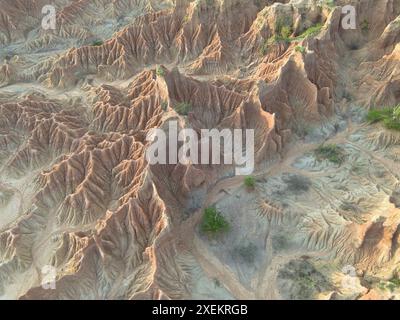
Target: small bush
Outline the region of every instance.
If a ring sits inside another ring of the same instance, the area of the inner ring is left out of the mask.
[[[178,114],[187,116],[190,110],[191,110],[191,106],[190,104],[185,102],[180,102],[182,103],[179,103],[175,106],[175,110]]]
[[[204,210],[203,221],[202,219],[201,227],[201,231],[210,235],[215,235],[229,230],[229,224],[221,214],[221,213],[217,211],[215,207],[209,207]]]
[[[286,39],[290,38],[290,37],[293,32],[291,27],[287,25],[283,25],[281,28],[280,33],[280,35],[282,39]]]
[[[248,188],[250,189],[254,189],[255,187],[255,178],[252,176],[249,176],[245,177],[244,181],[244,185]]]
[[[156,69],[156,75],[162,77],[166,76],[165,75],[165,72],[163,68],[161,66],[157,66]]]
[[[275,27],[275,35],[270,38],[269,41],[271,43],[275,43],[280,41],[284,41],[289,42],[291,36],[293,32],[292,26],[287,22],[281,21],[283,20],[278,20]]]
[[[291,40],[288,38],[283,38],[279,35],[273,35],[273,36],[266,40],[264,42],[261,46],[260,49],[260,54],[263,55],[267,54],[268,53],[268,49],[273,45],[278,43],[282,41],[288,42]]]
[[[392,292],[396,289],[400,288],[400,278],[396,277],[395,277],[387,281],[381,281],[378,286],[381,290],[389,290]]]
[[[395,119],[400,121],[400,105],[399,105],[395,107],[394,108],[392,114]]]
[[[370,124],[376,123],[382,121],[388,116],[390,116],[390,109],[379,110],[375,109],[369,111],[366,118],[367,120]]]
[[[259,50],[260,50],[260,54],[263,56],[267,54],[268,52],[269,42],[268,40],[264,42],[261,46]]]
[[[99,46],[103,45],[103,41],[101,40],[96,40],[92,42],[92,46]]]
[[[319,160],[328,160],[333,163],[336,164],[340,165],[344,162],[345,158],[345,155],[343,149],[335,144],[330,144],[328,145],[322,145],[315,150],[315,155],[318,161]]]
[[[336,5],[335,6],[335,1],[333,0],[324,0],[323,3],[323,5],[331,9],[335,7]]]
[[[368,21],[365,19],[361,22],[360,26],[362,31],[368,31],[370,29],[370,25]]]
[[[400,131],[400,121],[392,118],[386,118],[388,119],[384,119],[383,122],[384,126],[388,129],[399,131]]]
[[[264,41],[260,48],[260,53],[261,55],[265,55],[268,51],[269,47],[280,42],[289,42],[293,40],[291,37],[293,32],[292,26],[291,26],[287,23],[282,22],[284,21],[279,20],[276,25],[275,28],[275,34],[270,37],[270,38]]]
[[[383,122],[383,125],[388,129],[400,131],[400,105],[397,106],[392,108],[376,109],[370,110],[367,115],[366,120],[371,124],[381,122]]]
[[[163,111],[166,111],[168,108],[168,102],[166,101],[162,101],[161,103],[161,107]]]
[[[306,49],[304,46],[299,45],[295,47],[295,50],[296,52],[305,53]]]
[[[324,26],[320,23],[318,23],[310,27],[304,31],[303,32],[300,36],[296,37],[297,40],[305,39],[305,38],[314,36],[318,35],[321,31],[323,27]]]

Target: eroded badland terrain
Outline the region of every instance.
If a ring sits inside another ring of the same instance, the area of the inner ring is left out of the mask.
[[[272,1],[264,0],[53,0],[56,11],[56,29],[42,29],[42,9],[50,0],[0,0],[0,299],[386,299],[400,299],[400,131],[386,126],[381,121],[367,121],[368,111],[400,104],[400,0],[319,1],[313,0]],[[235,176],[233,165],[148,165],[145,156],[147,132],[153,128],[166,128],[169,121],[178,119],[180,126],[196,129],[227,128],[255,129],[255,169],[251,188],[244,185],[242,176]],[[216,207],[230,227],[217,236],[202,233],[201,226],[205,208]],[[342,6],[349,4],[356,8],[356,29],[342,28]],[[42,287],[44,266],[56,267],[55,289]]]

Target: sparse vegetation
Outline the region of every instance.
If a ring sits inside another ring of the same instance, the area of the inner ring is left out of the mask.
[[[291,35],[293,32],[291,27],[287,25],[283,25],[281,28],[280,33],[280,37],[283,39],[289,39]]]
[[[225,232],[229,230],[229,224],[221,214],[215,207],[209,207],[204,210],[203,221],[202,219],[201,227],[201,231],[206,234],[211,235],[216,235]]]
[[[304,46],[299,45],[295,47],[295,50],[296,52],[305,53],[306,49]]]
[[[191,109],[191,105],[189,103],[185,102],[181,102],[176,105],[174,109],[178,114],[186,116],[189,112]]]
[[[313,299],[316,294],[333,289],[332,285],[324,275],[319,271],[316,268],[312,263],[306,260],[292,260],[281,269],[279,270],[278,277],[279,283],[286,282],[286,286],[290,286],[290,292],[284,298],[293,300],[294,299]]]
[[[269,44],[268,40],[266,41],[261,45],[260,50],[260,54],[263,56],[267,54],[268,50]]]
[[[264,55],[268,52],[268,48],[272,45],[282,41],[289,42],[290,40],[290,36],[291,36],[293,32],[292,28],[288,23],[284,23],[282,20],[278,20],[276,24],[275,30],[275,34],[268,39],[261,45],[260,50],[260,55]]]
[[[157,66],[156,69],[156,75],[162,77],[166,76],[165,75],[165,72],[163,68],[161,66]]]
[[[278,20],[276,24],[275,31],[275,35],[273,38],[275,42],[280,41],[290,41],[290,38],[293,32],[293,30],[291,24],[288,23],[290,22],[285,22],[281,20]]]
[[[323,0],[322,3],[322,5],[331,9],[335,7],[336,5],[334,0]]]
[[[162,110],[165,111],[168,109],[168,102],[166,101],[162,101],[161,104]]]
[[[296,37],[292,37],[293,31],[292,27],[287,24],[283,24],[282,22],[278,22],[276,29],[276,33],[270,38],[264,42],[260,48],[260,55],[264,55],[268,52],[268,48],[272,45],[282,41],[287,42],[296,41],[300,41],[306,38],[311,36],[315,36],[319,34],[323,27],[322,23],[319,23],[307,29],[300,35]],[[296,46],[295,50],[299,52],[304,53],[306,48],[300,45]]]
[[[188,23],[190,20],[190,18],[188,14],[186,14],[183,19],[183,23]]]
[[[260,54],[263,55],[267,54],[268,52],[269,47],[279,42],[280,41],[289,41],[289,39],[284,39],[277,35],[273,35],[272,37],[268,39],[261,45],[260,50]]]
[[[289,23],[285,23],[279,20],[275,28],[275,34],[268,39],[264,41],[260,48],[260,54],[264,55],[267,53],[270,46],[280,42],[286,42],[299,41],[303,40],[308,37],[318,35],[323,28],[323,24],[319,23],[316,24],[303,31],[303,33],[296,37],[292,37],[293,33],[293,28]],[[296,51],[304,53],[306,48],[300,45],[295,48]]]
[[[299,36],[294,39],[299,40],[318,35],[321,31],[323,27],[323,24],[319,23],[316,24],[310,27],[304,31]]]
[[[245,177],[244,181],[244,185],[249,189],[254,189],[255,187],[255,178],[252,176],[248,176],[246,177]]]
[[[103,41],[101,40],[96,40],[92,42],[92,46],[99,46],[103,45]]]
[[[370,29],[370,25],[368,21],[369,20],[364,19],[361,23],[360,26],[362,31],[368,31]]]
[[[366,119],[370,124],[381,122],[383,122],[383,125],[388,129],[400,131],[400,105],[397,106],[392,108],[386,108],[378,110],[379,109],[373,109],[368,112]]]
[[[394,292],[393,291],[400,288],[400,278],[396,276],[391,279],[387,281],[381,281],[378,286],[381,290],[390,290],[390,292]]]
[[[296,134],[299,138],[304,139],[305,137],[313,132],[313,128],[308,123],[301,119],[295,119],[292,124],[291,130]]]
[[[343,149],[339,146],[335,144],[330,144],[326,145],[322,145],[317,148],[314,152],[317,160],[321,161],[322,160],[328,160],[333,163],[339,165],[341,165],[345,160],[345,154]]]

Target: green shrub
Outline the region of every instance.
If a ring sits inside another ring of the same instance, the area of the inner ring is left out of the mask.
[[[185,102],[180,102],[182,103],[179,103],[175,106],[175,110],[178,114],[187,116],[190,110],[191,110],[191,106],[190,104]]]
[[[260,50],[260,54],[264,56],[265,55],[267,54],[269,45],[269,41],[267,40],[261,45]]]
[[[390,116],[391,110],[389,109],[385,109],[381,110],[373,109],[368,112],[366,119],[370,124],[376,123],[382,121],[388,116]]]
[[[318,23],[314,25],[305,30],[304,32],[297,37],[296,36],[296,40],[300,40],[304,39],[308,37],[312,37],[318,35],[321,31],[323,27],[323,24],[319,23]]]
[[[291,26],[283,24],[279,21],[276,28],[276,34],[274,35],[266,41],[265,41],[260,50],[260,53],[264,55],[268,51],[268,47],[281,41],[289,42],[296,41],[300,41],[306,38],[318,35],[321,31],[324,24],[318,23],[310,27],[304,31],[300,35],[296,37],[292,37],[293,30]],[[305,51],[305,47],[298,45],[295,50],[304,53]]]
[[[321,161],[322,160],[328,160],[333,163],[336,164],[340,165],[344,162],[345,158],[345,155],[343,149],[335,144],[330,144],[326,145],[322,145],[318,147],[315,151],[315,155],[317,159],[317,160]]]
[[[389,290],[392,292],[396,289],[400,288],[400,278],[396,277],[395,277],[387,281],[381,281],[378,285],[378,287],[382,290]]]
[[[168,102],[166,101],[162,101],[161,103],[161,107],[163,111],[166,111],[168,108]]]
[[[292,27],[288,24],[283,23],[282,21],[278,21],[275,30],[275,34],[268,39],[264,41],[260,48],[260,55],[264,55],[268,52],[268,48],[272,45],[281,42],[286,42],[299,41],[303,40],[308,37],[316,36],[320,33],[324,25],[320,23],[315,24],[304,31],[300,35],[296,37],[292,37],[293,31]],[[294,49],[298,52],[305,53],[305,48],[299,45]]]
[[[221,213],[217,211],[215,207],[209,207],[204,210],[203,221],[202,219],[201,227],[201,231],[204,233],[211,235],[215,235],[229,230],[229,224],[221,214]]]
[[[161,66],[157,66],[156,69],[156,75],[162,77],[166,76],[165,75],[165,72],[163,68]]]
[[[291,36],[293,32],[291,27],[287,25],[283,25],[281,28],[280,33],[280,35],[282,39],[287,39],[291,37],[289,36]]]
[[[361,22],[360,26],[363,32],[364,31],[368,31],[370,29],[370,25],[368,21],[365,19]]]
[[[323,3],[323,5],[331,9],[335,7],[336,5],[334,0],[324,0]]]
[[[295,50],[296,52],[305,53],[306,49],[304,46],[299,45],[295,47]]]
[[[101,40],[96,40],[92,42],[92,46],[99,46],[103,45],[103,41]]]
[[[284,41],[289,42],[291,36],[293,32],[292,26],[287,22],[281,21],[283,20],[278,20],[275,27],[275,34],[267,41],[271,44],[276,43],[280,41]]]
[[[373,109],[368,112],[366,119],[370,124],[381,122],[383,122],[383,125],[388,129],[400,131],[400,105],[397,106],[392,108],[386,108],[378,110],[379,109]]]
[[[254,189],[255,185],[255,178],[252,176],[246,176],[244,180],[244,184],[247,188]]]
[[[263,55],[264,55],[269,52],[268,51],[269,47],[281,41],[285,41],[287,42],[291,40],[287,38],[285,39],[278,35],[273,35],[268,39],[264,41],[260,48],[260,54]]]
[[[388,119],[384,119],[383,122],[384,126],[388,129],[399,131],[400,131],[400,121],[392,118],[386,118]]]

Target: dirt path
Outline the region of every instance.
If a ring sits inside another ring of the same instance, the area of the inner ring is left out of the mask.
[[[280,299],[281,297],[277,289],[276,279],[280,268],[291,260],[300,257],[303,253],[294,253],[286,255],[276,255],[268,254],[263,262],[259,273],[256,278],[256,284],[254,292],[243,286],[233,271],[225,265],[212,253],[204,242],[193,232],[200,221],[205,208],[219,201],[228,194],[233,195],[239,192],[243,185],[243,177],[236,176],[219,181],[208,193],[206,200],[202,206],[191,219],[189,223],[182,225],[183,230],[176,231],[182,233],[186,241],[190,241],[192,253],[206,274],[211,278],[217,278],[230,292],[235,298],[242,299]],[[295,168],[291,165],[297,158],[313,150],[318,147],[321,143],[310,143],[308,144],[298,144],[288,149],[281,161],[278,161],[266,170],[257,172],[253,176],[257,178],[270,177],[285,172],[290,172],[308,176],[311,178],[320,175],[326,175],[327,171],[314,173],[306,170]],[[392,160],[383,158],[349,140],[349,136],[363,126],[349,122],[348,128],[326,141],[326,143],[345,144],[349,144],[361,152],[365,153],[368,157],[376,160],[383,164],[390,174],[397,178],[395,172],[389,169],[397,166]],[[266,239],[266,252],[272,252],[271,238],[267,235]],[[332,173],[338,170],[334,169]]]

